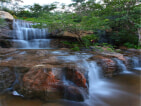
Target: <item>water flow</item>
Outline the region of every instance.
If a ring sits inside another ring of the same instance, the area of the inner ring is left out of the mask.
[[[124,63],[120,60],[115,58],[114,60],[116,61],[119,69],[124,73],[130,73],[132,72],[128,71]]]
[[[110,89],[106,87],[109,86],[109,83],[108,83],[100,78],[100,72],[101,68],[97,65],[97,63],[93,61],[89,62],[84,60],[82,64],[88,72],[89,88],[89,98],[85,100],[85,104],[86,103],[91,106],[100,105],[106,106],[106,103],[105,103],[98,98],[99,97],[95,95],[106,95],[106,96],[111,94],[111,90],[108,90]]]
[[[141,70],[141,65],[138,57],[132,57],[133,67],[135,70]]]
[[[18,48],[33,49],[48,48],[50,47],[49,42],[50,44],[50,39],[46,39],[48,34],[48,29],[44,29],[34,28],[31,26],[35,24],[28,22],[27,22],[20,20],[14,20],[13,23],[13,29],[14,27],[13,36],[14,40],[13,41],[14,43],[14,47]]]

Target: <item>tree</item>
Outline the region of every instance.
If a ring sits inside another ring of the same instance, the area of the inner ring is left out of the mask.
[[[37,14],[40,10],[39,14],[42,10],[42,14],[38,17],[38,21],[37,22],[41,23],[39,27],[47,27],[51,29],[67,31],[71,32],[77,35],[80,41],[81,41],[80,35],[80,31],[83,30],[91,30],[95,32],[99,30],[105,32],[106,32],[107,36],[110,37],[116,46],[122,45],[125,43],[130,43],[134,45],[137,45],[140,38],[140,9],[141,5],[138,3],[137,5],[137,0],[103,0],[103,3],[96,3],[95,0],[86,0],[88,1],[82,0],[72,0],[76,3],[69,4],[70,8],[72,6],[74,10],[73,12],[69,11],[61,12],[56,12],[52,13],[49,11],[56,9],[56,5],[48,5],[44,6],[41,8],[36,9],[35,8]]]
[[[73,2],[80,3],[84,2],[86,0],[72,0]]]
[[[128,42],[137,45],[138,38],[137,34],[137,30],[139,26],[140,22],[140,5],[138,5],[136,4],[138,0],[103,0],[104,4],[102,5],[105,7],[102,13],[103,13],[102,17],[106,19],[106,18],[109,19],[109,25],[112,29],[112,32],[110,34],[112,39],[115,40],[116,44],[122,44],[126,42]]]
[[[42,11],[42,6],[36,3],[32,6],[29,7],[31,8],[29,8],[35,17],[38,17]]]
[[[44,5],[43,8],[43,12],[49,12],[57,8],[57,3],[52,3],[49,5]]]

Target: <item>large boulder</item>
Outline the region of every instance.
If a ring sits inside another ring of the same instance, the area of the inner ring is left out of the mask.
[[[24,86],[26,86],[26,88],[27,88],[38,91],[41,90],[45,90],[49,88],[54,84],[58,81],[57,80],[53,74],[51,68],[51,67],[49,64],[46,68],[44,65],[37,65],[33,67],[29,72],[25,74],[23,78]]]
[[[13,20],[15,18],[9,13],[4,11],[0,11],[0,18],[6,19],[9,20]]]
[[[34,98],[38,97],[45,100],[50,99],[50,97],[54,99],[54,98],[58,98],[59,94],[59,93],[55,87],[55,86],[58,82],[58,80],[57,80],[52,72],[52,68],[51,67],[53,66],[49,65],[46,66],[42,65],[37,65],[33,67],[23,76],[23,86],[20,86],[20,90],[18,87],[18,90],[21,94],[25,96],[25,97]]]
[[[75,33],[68,31],[54,31],[53,33],[52,31],[50,35],[53,37],[57,37],[66,38],[72,38],[79,39],[77,38],[82,37],[88,35],[93,34],[93,31],[82,31],[78,32],[79,34],[79,35]]]
[[[53,66],[51,65],[37,65],[33,67],[32,67],[28,72],[24,74],[22,81],[22,85],[18,86],[17,86],[16,90],[25,97],[28,98],[37,98],[35,97],[45,100],[51,100],[63,98],[76,101],[83,101],[84,99],[82,94],[81,93],[79,89],[79,87],[71,86],[69,86],[65,85],[61,79],[58,79],[55,75],[52,70]]]

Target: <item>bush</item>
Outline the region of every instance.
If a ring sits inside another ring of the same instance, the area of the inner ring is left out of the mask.
[[[80,51],[80,49],[78,45],[77,45],[72,48],[71,49],[75,51]]]
[[[138,47],[138,46],[128,42],[127,42],[123,44],[125,45],[124,46],[128,47],[126,48],[131,48],[140,49],[141,47]]]
[[[16,14],[18,17],[34,17],[34,15],[30,12],[26,10],[23,10],[19,12]]]
[[[83,43],[85,46],[86,47],[92,46],[93,45],[97,42],[98,38],[99,37],[93,34],[92,35],[88,35],[81,38]]]

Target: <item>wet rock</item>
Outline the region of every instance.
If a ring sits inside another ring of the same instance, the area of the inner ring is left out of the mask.
[[[12,87],[13,84],[15,80],[16,79],[15,74],[10,68],[6,67],[0,67],[0,92],[6,90],[8,88]]]
[[[70,65],[63,70],[65,70],[66,78],[67,79],[75,83],[77,86],[86,88],[87,87],[86,84],[86,79],[82,72],[80,71],[81,69],[75,66],[72,66]]]
[[[47,56],[48,55],[48,51],[44,50],[39,50],[39,52],[38,50],[36,54],[39,56]]]
[[[44,64],[51,64],[55,65],[56,64],[61,64],[61,63],[57,58],[56,56],[50,56],[47,58],[42,60],[41,63]]]
[[[12,35],[12,28],[13,30],[12,26],[12,22],[6,21],[5,20],[5,24],[2,26],[0,26],[0,39],[12,39],[13,38]]]
[[[51,87],[51,86],[57,82],[57,78],[56,80],[54,75],[53,75],[51,67],[53,67],[49,65],[47,66],[41,65],[37,65],[33,67],[29,72],[25,74],[23,78],[24,86],[26,86],[27,90],[29,88],[32,90],[40,91],[41,90],[46,90],[46,89]]]
[[[90,58],[93,60],[94,60],[101,66],[104,73],[104,76],[108,77],[112,77],[114,74],[114,73],[117,69],[117,67],[116,62],[111,59],[100,55],[97,55]]]
[[[47,66],[41,65],[37,65],[35,66],[28,71],[23,77],[23,85],[24,86],[20,87],[19,92],[23,94],[26,97],[32,98],[37,97],[41,98],[45,100],[47,100],[54,97],[54,98],[58,98],[59,94],[58,90],[55,87],[55,86],[58,82],[58,81],[55,77],[52,72],[52,66],[48,65]]]
[[[59,93],[60,91],[60,96],[61,98],[75,101],[84,101],[84,98],[81,91],[79,87],[70,85],[68,86],[69,85],[65,85],[62,83],[58,83],[58,84],[54,86],[57,90],[58,88]]]
[[[112,52],[108,53],[106,52],[102,52],[104,53],[100,53],[104,56],[108,57],[112,58],[110,57],[118,58],[120,60],[125,61],[126,60],[123,55],[123,54]]]
[[[0,46],[3,48],[8,48],[12,47],[12,43],[8,40],[0,39]]]
[[[0,54],[4,54],[5,55],[10,53],[14,53],[17,49],[11,48],[1,48],[0,50]]]
[[[67,99],[75,101],[84,101],[84,98],[78,87],[70,86],[68,86],[65,90],[66,93],[63,94],[65,94],[64,98]]]
[[[53,74],[52,69],[53,66],[51,65],[37,65],[33,67],[28,71],[28,72],[24,74],[22,81],[22,84],[21,84],[16,88],[15,89],[26,98],[39,98],[45,100],[51,100],[63,98],[71,100],[79,101],[83,101],[84,99],[80,91],[79,92],[79,87],[68,86],[64,85],[64,83]]]
[[[135,53],[141,53],[141,49],[128,49],[128,51]]]

